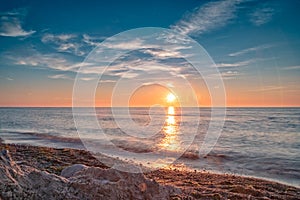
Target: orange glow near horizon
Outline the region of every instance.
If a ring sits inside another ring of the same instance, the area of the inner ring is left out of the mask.
[[[151,85],[143,86],[137,89],[132,95],[129,102],[129,106],[134,107],[149,107],[155,105],[160,105],[164,107],[171,106],[169,105],[178,106],[178,102],[174,94],[170,92],[170,90],[169,89],[157,84],[153,84],[155,85]]]
[[[72,107],[72,96],[73,82],[58,81],[50,84],[46,82],[39,84],[21,83],[22,87],[16,84],[9,87],[6,85],[0,85],[1,94],[0,103],[0,107]],[[226,95],[226,106],[231,107],[300,107],[300,92],[293,92],[290,90],[278,90],[264,91],[259,88],[242,84],[235,84],[233,83],[225,83]],[[181,100],[186,100],[186,105],[189,105],[189,96],[182,95],[180,99],[176,99],[173,103],[167,102],[167,95],[173,92],[159,85],[152,85],[148,86],[142,86],[132,94],[131,99],[125,103],[120,101],[120,106],[124,106],[139,107],[146,107],[158,104],[166,107],[171,106],[178,107]],[[105,83],[98,86],[95,96],[95,103],[96,107],[111,107],[111,98],[114,85],[109,83]],[[211,97],[205,83],[196,84],[198,83],[191,82],[192,85],[198,100],[198,105],[201,107],[211,107]],[[298,88],[290,88],[296,91]]]

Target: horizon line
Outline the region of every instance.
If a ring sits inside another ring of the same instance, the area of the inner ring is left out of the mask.
[[[172,106],[178,108],[184,108],[300,108],[300,105],[296,106]],[[0,106],[0,108],[73,108],[73,106]],[[113,108],[111,107],[120,108],[147,108],[152,106],[95,106],[94,108]],[[78,106],[75,108],[93,108],[93,107],[86,106],[82,106],[78,107]],[[171,107],[169,106],[160,106],[163,107]]]

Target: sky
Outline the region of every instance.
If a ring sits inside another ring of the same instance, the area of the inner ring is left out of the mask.
[[[199,106],[279,106],[300,106],[300,24],[299,1],[222,0],[218,1],[195,1],[191,0],[181,1],[172,0],[160,1],[37,1],[20,0],[10,1],[2,0],[0,7],[0,106],[72,106],[74,82],[81,68],[83,75],[80,80],[87,88],[96,75],[103,74],[96,87],[95,98],[95,106],[127,106],[146,106],[154,104],[166,104],[166,95],[172,91],[183,106],[194,106],[195,101]],[[156,27],[170,30],[166,35],[160,34],[155,38],[150,39],[142,36],[144,31],[128,38],[117,38],[119,33],[144,27]],[[112,62],[107,69],[103,58],[96,59],[97,63],[91,64],[91,61],[101,53],[99,49],[117,52],[131,51]],[[217,74],[199,74],[187,60],[195,57],[200,60],[212,61],[213,66],[203,66],[207,69],[214,68]],[[207,86],[208,81],[221,77],[225,93],[214,91],[221,85]],[[203,54],[192,54],[190,50],[195,41],[203,48]],[[141,86],[126,95],[132,85],[137,83]],[[84,107],[87,100],[83,98],[80,105]],[[162,39],[160,44],[153,44],[158,38]],[[217,104],[224,99],[226,104]],[[116,85],[119,79],[125,80]]]

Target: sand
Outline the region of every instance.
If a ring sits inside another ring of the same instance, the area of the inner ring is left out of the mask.
[[[190,171],[174,169],[161,169],[146,173],[145,176],[156,181],[161,184],[174,186],[182,190],[182,194],[177,194],[171,197],[173,199],[300,199],[300,188],[290,186],[275,182],[260,179],[227,174],[215,174],[203,171]],[[59,149],[44,147],[39,147],[22,145],[6,144],[0,143],[0,150],[5,149],[9,150],[10,154],[17,164],[27,165],[38,169],[59,175],[63,169],[74,164],[83,164],[89,166],[93,166],[105,169],[107,167],[90,153],[84,150],[68,149]],[[111,158],[103,156],[103,159],[110,159],[113,163],[115,160]]]

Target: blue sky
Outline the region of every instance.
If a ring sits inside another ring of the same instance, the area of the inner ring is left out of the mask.
[[[264,106],[269,104],[276,106],[300,106],[300,24],[299,1],[263,1],[247,0],[195,1],[170,1],[145,2],[136,1],[2,1],[0,8],[0,85],[1,98],[0,105],[4,106],[25,105],[67,105],[71,98],[73,82],[78,68],[90,51],[107,38],[126,30],[143,27],[157,27],[168,28],[191,37],[204,47],[216,64],[223,78],[226,89],[229,105],[246,106],[250,104]],[[46,96],[47,93],[51,94],[52,101],[41,98],[32,98],[38,96]],[[158,55],[150,52],[152,56]]]

